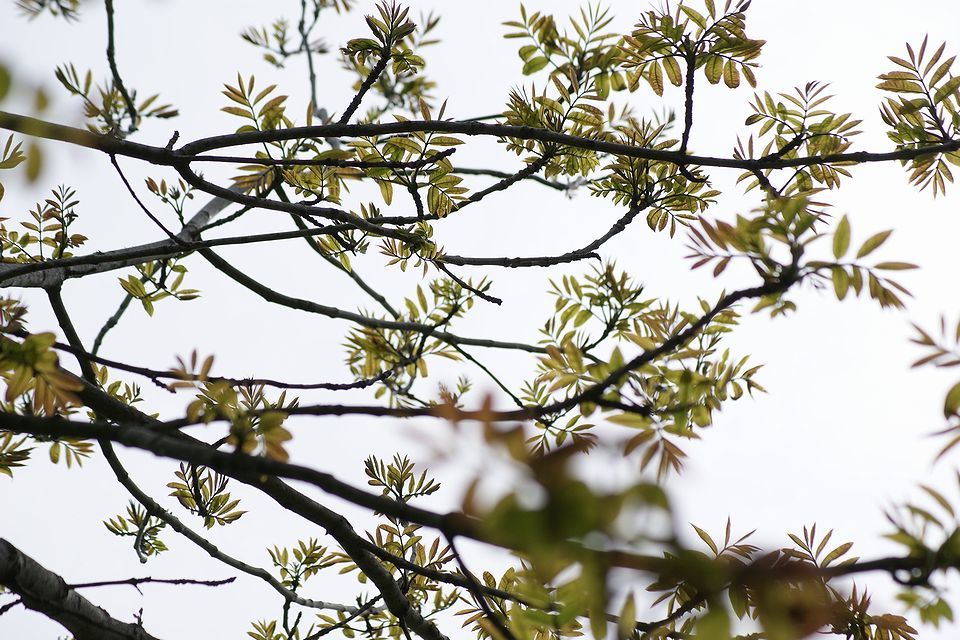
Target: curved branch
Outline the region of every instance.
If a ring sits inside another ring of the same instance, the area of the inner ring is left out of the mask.
[[[647,205],[631,207],[604,235],[583,247],[557,256],[517,258],[483,258],[446,255],[439,259],[442,262],[464,266],[498,266],[511,268],[526,267],[543,267],[572,262],[590,258],[599,259],[599,255],[594,252],[613,237],[621,233]]]
[[[544,353],[546,349],[528,344],[464,337],[439,330],[429,325],[415,322],[386,320],[369,317],[310,301],[285,295],[266,286],[234,267],[209,249],[200,249],[199,252],[216,268],[232,279],[269,302],[292,308],[333,318],[348,320],[365,327],[388,329],[421,333],[450,343],[483,347],[519,350],[535,353]]]

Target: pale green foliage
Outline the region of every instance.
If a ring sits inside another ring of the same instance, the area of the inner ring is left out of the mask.
[[[126,515],[121,514],[103,522],[106,528],[117,537],[134,537],[133,546],[137,554],[143,558],[159,554],[169,549],[159,537],[166,524],[161,520],[153,516],[148,515],[143,507],[131,500],[126,510]]]
[[[236,508],[240,501],[232,498],[227,490],[228,478],[207,469],[181,463],[179,470],[175,472],[177,480],[166,485],[173,490],[170,495],[176,497],[183,507],[204,519],[204,526],[209,529],[215,524],[223,526],[239,519],[246,512]]]

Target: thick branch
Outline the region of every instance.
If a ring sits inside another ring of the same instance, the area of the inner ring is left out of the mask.
[[[398,134],[418,132],[440,132],[467,135],[518,138],[630,157],[660,161],[680,165],[697,165],[744,170],[763,169],[776,169],[832,163],[855,163],[906,160],[937,153],[947,153],[960,150],[960,139],[919,148],[910,148],[889,152],[850,152],[807,157],[744,159],[704,156],[581,137],[533,127],[474,122],[446,121],[407,121],[407,122],[342,125],[336,124],[224,135],[204,138],[182,146],[177,152],[186,159],[195,154],[232,146],[328,136],[365,136]],[[4,114],[0,111],[0,127],[11,128],[5,126]]]
[[[22,552],[5,539],[0,538],[0,584],[19,596],[24,606],[41,613],[62,625],[78,640],[155,640],[154,636],[150,635],[139,625],[121,622],[113,618],[103,609],[98,607],[69,587],[61,577],[47,569]]]
[[[384,71],[391,58],[392,41],[388,41],[380,51],[380,55],[376,63],[362,83],[358,91],[355,95],[339,120],[338,124],[346,124],[359,107],[364,96]]]
[[[0,111],[0,128],[38,137],[63,141],[112,154],[140,159],[154,164],[179,167],[200,158],[193,157],[203,152],[235,146],[309,138],[374,136],[420,132],[439,132],[475,136],[505,137],[536,141],[624,156],[660,161],[680,165],[696,165],[752,171],[758,169],[780,169],[821,164],[901,161],[941,153],[951,153],[960,150],[960,139],[916,148],[905,148],[889,152],[849,152],[806,157],[743,159],[695,155],[576,136],[540,128],[477,122],[449,121],[415,121],[361,124],[332,124],[232,134],[203,138],[173,150],[126,141],[21,115]],[[345,212],[328,208],[323,213],[307,209],[306,214],[325,215],[354,218]],[[194,173],[191,184],[205,190],[212,184],[198,180]]]

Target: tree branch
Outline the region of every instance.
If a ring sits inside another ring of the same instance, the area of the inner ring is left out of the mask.
[[[60,576],[47,569],[22,552],[5,539],[0,538],[0,583],[18,596],[25,607],[40,612],[63,626],[78,640],[155,640],[155,637],[146,632],[141,625],[120,622],[69,587]]]

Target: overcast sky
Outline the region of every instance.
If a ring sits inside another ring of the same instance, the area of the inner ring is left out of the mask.
[[[933,483],[955,499],[960,493],[951,477],[957,457],[931,465],[941,441],[926,436],[942,426],[942,398],[953,379],[948,373],[908,368],[922,354],[909,343],[911,321],[933,327],[941,313],[955,320],[960,311],[956,281],[960,268],[960,193],[935,200],[910,188],[900,166],[855,168],[846,188],[823,196],[852,221],[855,243],[882,229],[896,228],[882,255],[924,267],[902,279],[915,295],[904,311],[882,311],[869,300],[844,302],[806,287],[792,295],[800,310],[788,318],[747,317],[729,342],[732,349],[765,364],[760,381],[771,393],[727,406],[701,441],[690,446],[686,473],[668,484],[683,521],[719,532],[729,514],[738,532],[758,528],[757,543],[770,548],[789,543],[785,535],[813,522],[857,543],[853,552],[867,558],[900,550],[880,540],[887,528],[882,509],[912,495],[918,482]],[[309,98],[300,60],[277,72],[237,36],[243,28],[297,15],[299,3],[238,0],[118,2],[118,61],[126,82],[179,107],[179,119],[145,125],[135,140],[164,145],[175,128],[183,140],[235,130],[236,120],[222,112],[221,85],[254,72],[261,87],[276,82],[289,97],[290,114],[302,114]],[[748,14],[748,34],[767,40],[758,75],[761,90],[787,91],[812,79],[831,83],[835,109],[864,120],[856,149],[889,150],[879,116],[876,76],[892,68],[885,56],[903,54],[905,40],[917,46],[927,33],[933,46],[947,39],[947,56],[960,52],[960,4],[946,0],[852,2],[755,0]],[[345,380],[342,343],[347,324],[271,307],[193,258],[185,286],[199,288],[204,297],[188,303],[162,302],[153,318],[133,307],[105,342],[102,355],[162,368],[193,349],[217,355],[216,374],[272,376],[304,381]],[[165,535],[173,551],[141,567],[126,541],[109,536],[99,521],[123,511],[128,498],[99,459],[71,472],[47,464],[42,447],[32,464],[9,480],[0,478],[0,534],[72,583],[134,576],[213,578],[231,574],[180,538]],[[547,255],[581,246],[607,228],[622,213],[584,192],[572,198],[524,184],[436,227],[439,240],[449,252],[464,255]],[[463,118],[502,111],[508,90],[522,81],[516,41],[502,40],[502,21],[517,18],[518,3],[495,0],[482,3],[416,2],[413,10],[439,10],[441,44],[423,51],[438,99],[449,98],[448,116]],[[432,504],[441,507],[457,505],[459,488],[481,463],[442,424],[426,421],[411,426],[352,418],[296,422],[293,458],[362,485],[362,458],[404,451],[428,462],[439,448],[452,454],[438,469],[449,489]],[[47,143],[47,166],[38,184],[7,181],[0,216],[16,218],[60,182],[77,188],[81,204],[77,231],[90,237],[89,252],[159,239],[156,229],[135,209],[103,155]],[[131,589],[101,589],[85,594],[119,618],[128,619],[142,607],[145,629],[160,637],[241,637],[251,619],[278,616],[279,598],[255,579],[241,578],[231,587],[217,589],[145,587],[143,597]],[[78,25],[50,19],[23,20],[8,0],[0,4],[0,59],[14,70],[16,86],[45,85],[54,101],[45,117],[71,125],[82,122],[77,101],[69,99],[53,80],[53,67],[67,61],[105,77],[105,24],[102,2],[87,2]],[[681,239],[653,234],[640,222],[602,250],[647,285],[647,293],[686,303],[753,283],[746,272],[733,271],[717,282],[705,271],[690,272]],[[340,277],[296,244],[223,250],[223,254],[285,292],[350,309],[368,304]],[[547,271],[489,270],[504,306],[481,305],[458,329],[459,333],[531,341],[553,307],[545,291]],[[250,512],[231,528],[210,532],[214,542],[251,563],[268,564],[265,547],[320,533],[283,517],[265,501],[236,488]],[[728,156],[742,131],[751,90],[702,86],[690,148],[699,153]],[[87,345],[123,297],[115,273],[68,283],[63,294]],[[14,610],[0,618],[0,637],[56,638],[63,631],[37,614]],[[330,55],[320,61],[320,103],[340,112],[351,96],[348,78]],[[131,451],[123,458],[155,497],[164,497],[171,467]],[[357,13],[330,19],[320,33],[332,48],[364,32],[362,17],[374,4],[363,0]],[[462,164],[516,171],[520,160],[483,141],[459,153]],[[533,359],[512,354],[484,353],[485,362],[515,384],[534,371]],[[398,302],[413,290],[417,276],[377,275],[378,256],[357,263]],[[248,215],[229,235],[289,228],[289,221],[265,213]],[[45,302],[33,292],[25,292],[32,330],[56,330]],[[182,412],[189,398],[146,387],[144,392],[165,416]],[[608,2],[623,28],[629,28],[647,2]],[[710,212],[727,220],[753,205],[733,192]],[[879,608],[893,607],[889,580],[878,574],[867,579]],[[662,110],[655,95],[643,89],[627,98],[640,113]],[[320,580],[310,595],[331,601],[353,593]],[[171,173],[121,160],[132,177],[171,178]],[[578,2],[527,2],[527,7],[566,15]],[[710,175],[719,187],[732,186],[736,175],[717,170]],[[477,371],[469,371],[480,391],[493,389]],[[10,98],[3,109],[24,108],[24,94]],[[620,480],[633,471],[615,465],[606,471]],[[668,89],[666,104],[679,108],[682,96]],[[954,632],[923,632],[923,639],[955,637]]]

